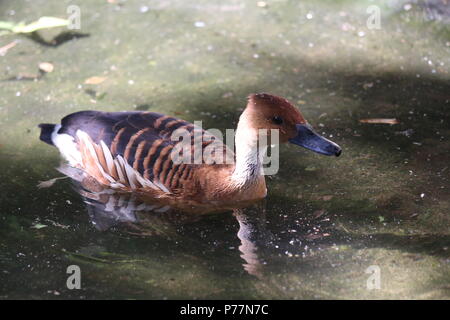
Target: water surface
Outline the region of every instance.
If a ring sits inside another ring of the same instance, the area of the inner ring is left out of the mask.
[[[17,40],[17,45],[0,58],[0,121],[2,132],[0,139],[0,297],[4,299],[25,298],[48,299],[72,298],[203,299],[330,299],[448,299],[450,295],[450,213],[450,156],[449,151],[450,49],[449,10],[444,1],[265,1],[194,1],[30,1],[0,1],[0,20],[31,22],[44,15],[66,17],[68,4],[78,4],[81,10],[81,29],[52,43],[64,29],[40,31],[41,40],[12,34],[0,37],[0,47]],[[68,113],[88,109],[108,111],[147,110],[173,115],[190,121],[203,120],[204,128],[234,128],[249,93],[263,91],[285,96],[296,104],[314,127],[343,147],[343,155],[337,159],[320,156],[294,146],[281,146],[280,173],[267,179],[268,195],[265,203],[237,213],[229,212],[190,219],[154,214],[140,214],[136,224],[129,221],[101,229],[69,179],[57,180],[51,188],[37,189],[38,182],[62,176],[56,169],[60,162],[57,150],[38,141],[38,122],[57,122]],[[67,266],[76,264],[82,269],[81,290],[67,290]],[[380,30],[367,28],[368,6],[377,4],[381,13]],[[378,265],[381,276],[380,289],[368,290],[366,269]],[[40,62],[52,62],[54,71],[32,81]],[[397,118],[398,125],[360,123],[367,118]],[[83,83],[93,75],[107,78],[97,85]]]

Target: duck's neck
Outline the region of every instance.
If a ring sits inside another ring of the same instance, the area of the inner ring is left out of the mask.
[[[262,170],[263,158],[267,148],[267,146],[258,145],[258,131],[247,124],[246,118],[241,116],[236,132],[235,138],[236,154],[235,167],[231,177],[234,183],[238,187],[244,187],[256,181],[263,174]]]

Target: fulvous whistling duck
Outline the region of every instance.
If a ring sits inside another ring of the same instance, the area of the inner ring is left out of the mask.
[[[264,198],[267,192],[262,167],[262,159],[268,145],[276,143],[272,128],[278,131],[279,143],[290,142],[321,154],[339,156],[342,150],[338,145],[316,133],[306,121],[298,109],[285,99],[271,94],[262,93],[249,95],[247,106],[239,119],[235,137],[236,150],[235,154],[221,141],[205,131],[184,120],[153,112],[112,112],[82,111],[71,114],[63,118],[60,124],[40,124],[41,131],[40,140],[57,147],[70,166],[81,169],[101,185],[124,192],[131,192],[157,199],[167,199],[181,201],[211,202],[219,205],[228,203],[254,201]],[[200,151],[207,151],[209,145],[214,144],[213,155],[223,152],[227,155],[233,155],[230,163],[219,163],[203,158],[200,162],[181,162],[173,160],[174,149],[182,155],[192,151],[195,159],[195,143],[200,138]],[[173,134],[181,130],[189,134],[188,150],[185,149],[186,143],[180,148],[182,142],[173,138]],[[261,141],[261,131],[265,134],[268,141],[264,146]]]

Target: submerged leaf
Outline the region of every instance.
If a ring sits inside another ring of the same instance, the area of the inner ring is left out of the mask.
[[[46,227],[48,226],[40,223],[35,223],[35,224],[30,227],[36,229],[41,229]]]
[[[52,186],[56,181],[57,179],[55,178],[53,179],[52,179],[45,181],[40,181],[40,182],[37,186],[39,189],[44,188],[48,188]]]

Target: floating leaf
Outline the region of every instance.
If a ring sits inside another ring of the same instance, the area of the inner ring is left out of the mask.
[[[7,30],[12,32],[13,29],[16,25],[17,27],[17,24],[12,22],[0,21],[0,29],[2,29]]]
[[[103,82],[107,79],[106,77],[94,76],[92,77],[91,77],[87,79],[86,79],[84,83],[87,84],[92,84],[94,85],[99,84]]]
[[[15,26],[12,30],[12,32],[17,33],[29,33],[34,32],[38,30],[51,28],[68,26],[69,25],[69,21],[70,20],[53,17],[41,17],[36,21],[26,25],[19,24]]]
[[[375,118],[371,119],[362,119],[358,121],[362,123],[379,124],[389,124],[393,125],[394,124],[398,124],[399,122],[397,119],[393,118]]]

